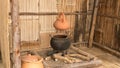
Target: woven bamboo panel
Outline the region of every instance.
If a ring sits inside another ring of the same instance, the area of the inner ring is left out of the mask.
[[[100,0],[98,15],[99,15],[97,21],[97,23],[95,31],[96,32],[95,34],[95,38],[94,40],[99,43],[103,45],[105,45],[111,48],[118,50],[120,50],[119,47],[120,49],[119,42],[120,38],[118,38],[119,36],[119,32],[120,32],[119,28],[120,30],[119,23],[120,25],[119,21],[120,17],[119,19],[120,14],[119,16],[120,12],[120,0]]]
[[[94,0],[19,0],[19,12],[32,12],[36,13],[47,12],[71,12],[80,11],[85,12],[85,13],[93,10],[93,4]],[[48,46],[49,44],[50,43],[45,41],[47,40],[48,42],[50,39],[49,34],[50,34],[56,31],[53,26],[53,24],[57,16],[58,15],[22,15],[21,17],[20,15],[20,20],[21,36],[21,41],[33,41],[43,39],[40,41],[42,46],[40,47]],[[79,19],[78,20],[79,26],[81,29],[82,30],[81,33],[79,40],[79,41],[83,42],[84,41],[88,41],[89,35],[90,26],[91,20],[91,15],[79,15]],[[73,39],[75,24],[75,15],[66,15],[66,18],[70,24],[71,39]]]

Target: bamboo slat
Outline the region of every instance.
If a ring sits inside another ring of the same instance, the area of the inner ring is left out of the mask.
[[[96,39],[93,40],[96,40],[97,39],[97,43],[98,42],[104,46],[111,47],[109,48],[115,49],[119,51],[118,47],[119,48],[120,48],[118,42],[117,40],[116,42],[117,38],[116,36],[117,32],[115,28],[115,25],[119,25],[119,23],[118,23],[120,18],[119,15],[120,7],[119,9],[120,5],[119,6],[120,2],[119,0],[100,0],[99,8],[98,15],[96,16],[101,17],[97,19],[97,22],[95,30],[97,29],[101,29],[102,31],[102,33],[97,33],[99,34],[95,33],[95,37]],[[101,37],[101,41],[99,40],[98,39],[100,39]],[[96,27],[99,26],[101,27]],[[99,36],[100,35],[102,36]]]

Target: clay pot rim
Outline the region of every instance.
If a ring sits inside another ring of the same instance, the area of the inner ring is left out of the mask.
[[[56,37],[54,36],[66,36],[67,39],[68,37],[68,35],[64,33],[56,33],[54,34],[50,34],[50,37],[53,38],[58,38]],[[62,39],[62,38],[61,37],[61,39]],[[65,38],[64,37],[64,39],[65,39]]]
[[[36,61],[27,60],[25,59],[27,55],[24,56],[22,56],[22,60],[21,58],[22,62],[31,63],[38,63],[43,61],[43,58],[39,56],[35,55],[31,55],[37,57],[39,59]]]
[[[69,37],[66,35],[55,35],[51,38],[58,39],[67,39]]]

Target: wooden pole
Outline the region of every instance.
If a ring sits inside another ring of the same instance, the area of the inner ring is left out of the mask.
[[[92,47],[94,34],[94,31],[97,18],[98,5],[99,0],[95,0],[94,5],[93,14],[91,26],[89,39],[88,45],[89,43],[89,47]]]
[[[39,15],[37,16],[42,15],[58,15],[60,13],[58,12],[38,12],[40,13],[32,12],[19,12],[20,17],[21,16],[28,15]],[[74,12],[70,13],[71,12],[64,12],[65,15],[91,15],[92,13],[92,11],[88,12],[87,13],[85,12],[77,12],[79,13]],[[11,15],[11,13],[8,14]]]
[[[8,16],[9,9],[8,11],[9,7],[9,0],[0,0],[0,43],[1,49],[0,49],[2,60],[2,65],[0,65],[0,68],[10,68],[10,54],[9,41],[9,23],[8,25],[9,19],[8,21],[9,15]]]
[[[18,4],[18,0],[12,0],[12,6],[11,10],[12,14],[12,23],[13,37],[13,68],[21,68],[21,64],[20,53],[20,35],[19,22],[19,11]]]

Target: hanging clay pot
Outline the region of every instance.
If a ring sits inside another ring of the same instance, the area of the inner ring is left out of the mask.
[[[54,23],[53,26],[54,26],[56,30],[66,30],[70,28],[70,26],[65,17],[64,13],[60,13],[58,17]]]
[[[44,61],[42,60],[44,59],[39,56],[29,54],[27,55],[22,57],[22,63],[21,68],[44,68],[42,61]]]

